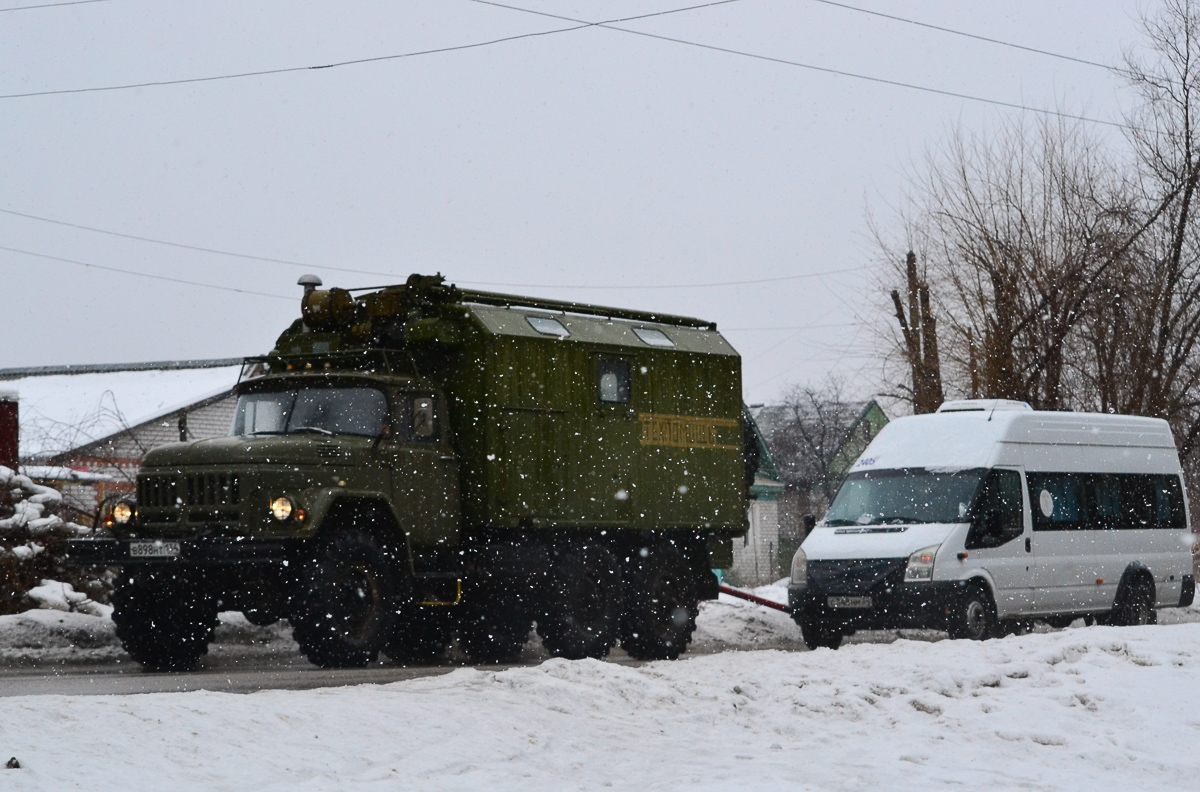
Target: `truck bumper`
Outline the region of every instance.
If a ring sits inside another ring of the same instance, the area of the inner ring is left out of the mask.
[[[178,544],[178,555],[136,555],[131,552],[131,545],[140,543],[128,540],[106,539],[78,539],[68,541],[67,562],[79,566],[116,566],[154,564],[192,564],[207,565],[281,562],[291,557],[294,542],[205,538],[201,539],[162,540],[164,545]]]
[[[887,590],[882,587],[848,596],[828,592],[817,584],[789,585],[788,594],[794,620],[801,625],[805,619],[840,622],[852,629],[945,629],[952,605],[965,589],[965,583],[957,581],[936,581],[894,586]],[[848,604],[865,605],[868,600],[870,607],[844,607]]]

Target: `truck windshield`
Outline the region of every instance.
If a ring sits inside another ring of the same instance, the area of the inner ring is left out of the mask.
[[[968,514],[984,473],[983,469],[944,471],[921,468],[906,468],[851,473],[841,487],[825,517],[824,524],[832,526],[923,523],[957,523],[969,520]]]
[[[379,435],[387,417],[387,403],[385,395],[378,389],[367,387],[328,387],[250,393],[239,396],[231,434],[237,436],[272,434],[341,434],[374,437]]]

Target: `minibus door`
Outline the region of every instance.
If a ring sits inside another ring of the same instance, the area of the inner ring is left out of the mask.
[[[1029,612],[1032,607],[1033,587],[1033,560],[1030,541],[1031,527],[1028,503],[1020,469],[994,468],[987,473],[976,501],[972,522],[965,543],[966,554],[962,562],[968,567],[986,571],[994,582],[997,611],[1000,618],[1014,617]]]

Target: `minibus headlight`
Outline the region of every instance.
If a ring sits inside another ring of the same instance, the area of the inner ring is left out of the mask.
[[[940,545],[934,545],[917,551],[910,556],[908,560],[904,578],[906,582],[914,582],[929,581],[933,580],[933,574],[935,557]]]
[[[803,550],[798,548],[793,557],[791,567],[791,583],[794,585],[804,585],[807,581],[807,558],[806,554]]]

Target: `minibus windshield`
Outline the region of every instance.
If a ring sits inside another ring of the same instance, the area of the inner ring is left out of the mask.
[[[906,468],[851,473],[841,487],[826,515],[824,525],[835,526],[965,522],[985,471],[980,468],[948,471],[919,468]]]

